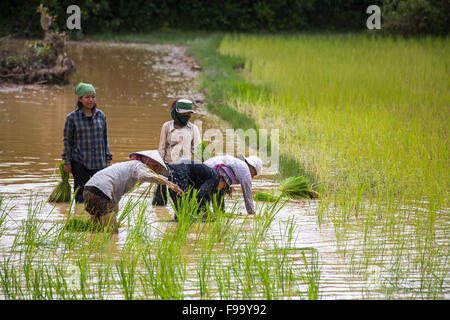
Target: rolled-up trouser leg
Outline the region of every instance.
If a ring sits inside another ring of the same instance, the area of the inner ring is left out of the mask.
[[[84,190],[83,195],[84,200],[85,204],[85,209],[89,214],[94,225],[98,225],[111,227],[115,227],[116,223],[116,217],[118,210],[118,201],[106,199],[87,190]]]

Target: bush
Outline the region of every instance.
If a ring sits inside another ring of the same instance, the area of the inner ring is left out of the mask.
[[[382,29],[390,33],[413,34],[423,34],[427,33],[440,34],[448,34],[448,27],[450,24],[450,2],[446,0],[384,0],[381,10],[382,14]]]
[[[225,0],[171,0],[149,1],[142,0],[130,1],[82,0],[75,3],[81,8],[81,30],[67,30],[66,23],[68,16],[66,10],[69,5],[73,4],[73,0],[15,0],[5,0],[0,3],[0,35],[7,33],[37,37],[42,37],[42,32],[39,26],[39,16],[35,11],[41,2],[56,19],[52,27],[68,33],[74,38],[87,34],[108,32],[113,33],[145,32],[161,29],[224,31],[242,31],[246,32],[263,31],[275,32],[284,31],[329,30],[365,30],[365,23],[367,18],[366,9],[369,5],[376,4],[381,5],[383,22],[382,26],[386,31],[448,33],[449,0],[279,0],[275,1],[269,0]]]

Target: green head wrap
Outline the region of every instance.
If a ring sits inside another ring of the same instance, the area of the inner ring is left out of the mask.
[[[176,103],[172,104],[171,116],[175,123],[181,126],[186,126],[189,121],[191,114],[191,112],[194,113],[193,108],[193,104],[190,100],[184,99],[180,99],[182,100],[177,100]]]
[[[90,84],[79,82],[75,88],[75,94],[79,97],[81,97],[87,94],[96,94],[95,88]]]

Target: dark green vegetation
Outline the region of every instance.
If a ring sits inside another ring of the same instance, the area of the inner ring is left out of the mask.
[[[76,70],[73,61],[67,57],[65,50],[65,42],[67,37],[64,32],[50,31],[49,28],[52,24],[53,18],[49,13],[47,8],[40,5],[37,10],[40,14],[40,26],[44,33],[43,40],[27,41],[24,47],[18,46],[8,42],[9,35],[0,40],[0,82],[22,83],[37,83],[41,84],[45,83],[49,84],[53,83],[60,84],[64,84],[68,83],[68,76]]]
[[[381,7],[384,30],[388,32],[447,34],[450,23],[450,3],[445,0],[281,0],[274,1],[268,0],[251,1],[247,0],[232,0],[228,1],[212,0],[195,0],[191,1],[175,0],[147,1],[110,1],[104,0],[98,1],[84,0],[75,2],[81,9],[81,32],[68,30],[65,25],[69,15],[66,11],[67,7],[75,3],[69,0],[58,1],[54,0],[29,0],[13,1],[1,1],[0,10],[0,33],[24,36],[40,36],[39,19],[35,14],[36,10],[40,3],[49,8],[51,14],[56,17],[56,24],[61,31],[65,30],[75,38],[96,32],[128,33],[147,32],[158,29],[241,31],[249,32],[260,31],[275,32],[279,31],[336,30],[364,30],[367,16],[366,11],[368,6],[375,4]]]

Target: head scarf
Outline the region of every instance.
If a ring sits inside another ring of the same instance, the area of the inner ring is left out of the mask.
[[[183,100],[177,100],[172,103],[171,110],[171,116],[175,123],[183,127],[187,125],[191,116],[190,113],[180,113],[179,114],[178,109],[188,110],[192,110],[192,103],[191,101],[182,99]]]
[[[216,164],[218,165],[214,166],[215,169],[219,176],[219,177],[223,177],[223,178],[229,187],[230,186],[233,184],[233,179],[235,179],[234,173],[231,168],[227,166],[224,164]]]
[[[96,94],[95,88],[94,88],[92,84],[85,83],[79,82],[75,88],[75,93],[78,97],[82,97],[87,94]]]

